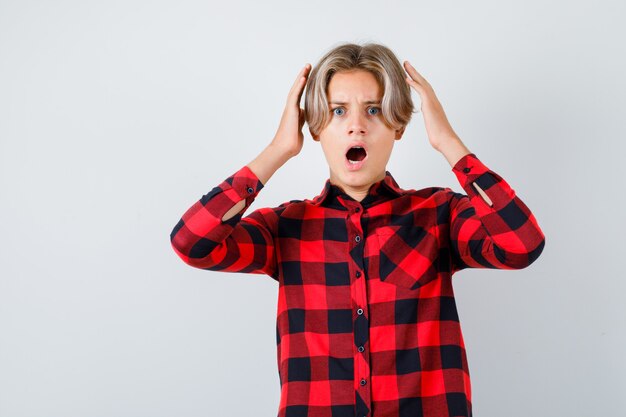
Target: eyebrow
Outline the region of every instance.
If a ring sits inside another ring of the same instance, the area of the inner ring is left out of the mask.
[[[381,100],[369,100],[364,102],[366,104],[380,104],[381,102]],[[330,104],[339,104],[343,105],[348,104],[347,102],[339,101],[331,101]]]

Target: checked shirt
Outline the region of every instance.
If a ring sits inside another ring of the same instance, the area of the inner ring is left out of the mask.
[[[472,416],[471,387],[467,357],[452,285],[452,274],[467,268],[522,269],[538,259],[546,240],[533,214],[501,176],[487,167],[473,152],[462,157],[452,168],[465,194],[442,187],[430,187],[417,190],[400,188],[388,170],[384,179],[372,185],[363,201],[356,201],[327,179],[321,193],[312,199],[294,200],[243,215],[265,184],[245,165],[195,202],[183,215],[170,234],[171,245],[178,256],[189,266],[212,271],[264,274],[278,282],[276,333],[280,402],[277,417],[429,417]],[[235,216],[222,222],[223,215],[243,198],[246,206]]]

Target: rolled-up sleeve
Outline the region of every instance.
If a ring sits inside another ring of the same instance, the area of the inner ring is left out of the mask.
[[[545,237],[532,212],[503,178],[480,161],[473,152],[464,156],[453,166],[452,170],[466,194],[458,193],[447,187],[449,210],[449,235],[452,261],[452,273],[465,268],[523,269],[534,262],[542,252],[545,244]]]
[[[271,208],[260,208],[243,218],[243,215],[264,186],[257,176],[245,165],[204,195],[186,211],[170,233],[170,243],[175,252],[186,264],[198,268],[216,271],[266,274],[277,280],[277,272],[271,220],[274,214]],[[239,212],[229,219],[222,221],[223,216],[240,201],[245,199],[245,205]]]

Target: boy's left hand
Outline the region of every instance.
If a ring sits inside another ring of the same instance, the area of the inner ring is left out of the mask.
[[[461,140],[452,128],[438,99],[432,87],[416,70],[408,61],[404,61],[404,67],[410,77],[405,78],[406,82],[420,95],[421,103],[421,109],[424,119],[429,142],[436,150],[441,151],[441,146],[451,140]]]

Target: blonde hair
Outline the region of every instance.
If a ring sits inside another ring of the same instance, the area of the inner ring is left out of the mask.
[[[411,95],[410,87],[405,80],[406,74],[404,69],[395,55],[389,48],[381,44],[371,43],[360,45],[352,43],[344,43],[328,51],[312,69],[308,77],[306,89],[304,108],[304,117],[313,136],[318,136],[330,120],[330,112],[327,95],[328,86],[333,75],[338,72],[358,70],[364,70],[373,74],[383,92],[381,107],[383,119],[387,126],[395,130],[404,128],[409,122],[414,112],[414,107]]]

